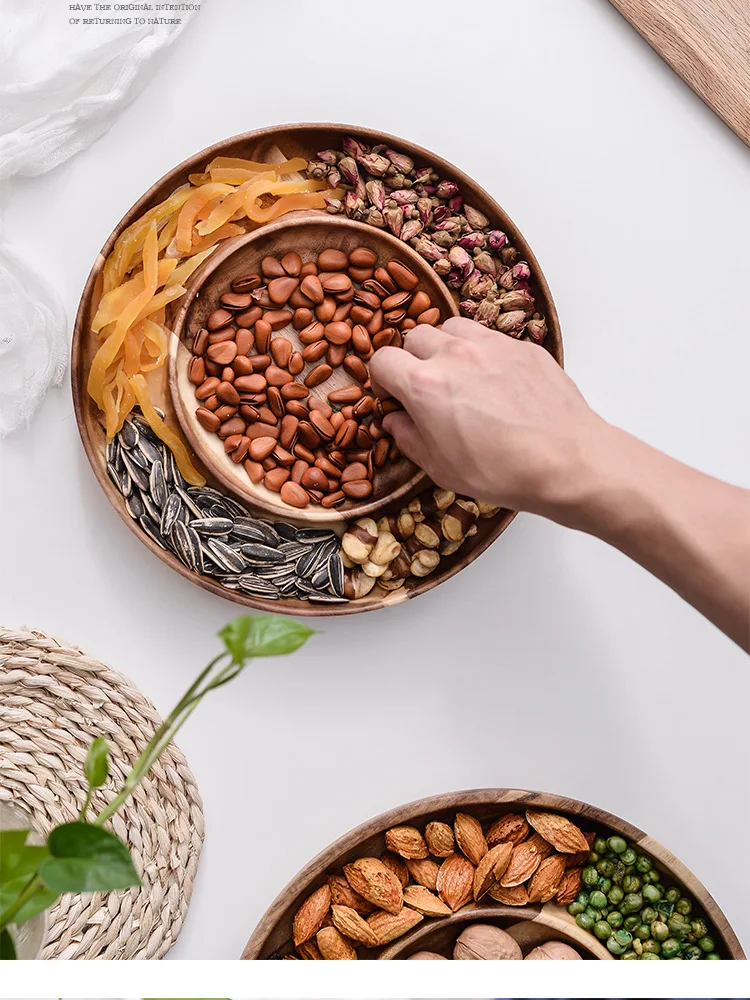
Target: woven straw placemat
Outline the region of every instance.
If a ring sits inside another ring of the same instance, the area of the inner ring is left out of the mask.
[[[110,746],[110,780],[95,793],[95,806],[108,802],[161,720],[151,703],[126,678],[82,652],[35,631],[0,629],[0,798],[27,811],[38,831],[46,835],[51,826],[76,819],[85,795],[83,768],[88,745],[97,735],[106,738]],[[143,886],[117,892],[62,896],[49,911],[49,926],[41,957],[47,959],[154,959],[162,957],[177,940],[188,907],[204,836],[202,804],[195,781],[182,752],[172,743],[133,794],[107,824],[129,846]]]

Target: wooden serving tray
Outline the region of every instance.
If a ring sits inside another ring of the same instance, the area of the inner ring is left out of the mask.
[[[544,347],[563,365],[562,335],[556,308],[542,270],[524,236],[501,206],[469,176],[429,150],[388,134],[345,125],[324,123],[287,125],[267,128],[229,138],[190,157],[159,180],[128,212],[113,231],[98,256],[84,288],[75,323],[72,348],[71,377],[75,414],[82,442],[95,476],[114,509],[144,545],[174,570],[207,591],[246,606],[270,612],[320,616],[350,614],[381,608],[419,595],[444,582],[478,557],[505,529],[516,514],[505,509],[491,519],[478,519],[478,533],[466,541],[455,555],[442,558],[437,570],[421,580],[412,579],[397,591],[387,592],[376,586],[366,597],[338,605],[315,605],[296,599],[270,600],[228,590],[212,579],[190,571],[177,558],[154,543],[129,516],[122,497],[106,473],[105,436],[98,409],[86,392],[86,378],[97,344],[89,329],[101,295],[102,268],[118,236],[137,219],[188,181],[189,174],[201,172],[212,158],[220,155],[272,162],[297,156],[312,160],[319,149],[340,148],[343,136],[353,136],[369,144],[384,143],[411,156],[420,164],[432,164],[443,178],[456,181],[468,202],[489,217],[493,226],[505,232],[532,269],[531,285],[541,311],[546,317],[548,331]],[[166,365],[150,376],[149,383],[153,401],[165,411],[167,421],[175,430],[180,426],[173,408]],[[395,512],[410,501],[408,495],[378,514]],[[180,301],[167,309],[167,326],[172,322],[180,307]],[[221,485],[208,475],[208,484],[221,490]],[[248,231],[252,225],[244,219]],[[336,530],[344,531],[343,522]],[[294,516],[284,518],[293,523]]]

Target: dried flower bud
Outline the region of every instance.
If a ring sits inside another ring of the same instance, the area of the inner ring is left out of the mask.
[[[357,198],[364,203],[366,203],[367,195],[366,184],[364,178],[360,175],[357,180],[354,190]]]
[[[545,320],[543,319],[531,319],[526,325],[525,332],[531,340],[538,344],[542,344],[546,336],[547,328]]]
[[[459,246],[470,252],[478,248],[483,248],[486,242],[486,238],[483,233],[475,232],[471,232],[460,237],[458,241]]]
[[[365,218],[365,220],[368,224],[378,228],[385,228],[386,225],[383,213],[374,207],[369,209]]]
[[[445,277],[452,271],[451,265],[446,256],[434,262],[432,266],[434,271],[441,277]]]
[[[350,216],[357,213],[365,208],[364,204],[361,199],[359,199],[354,191],[347,191],[344,200],[344,206],[346,214]]]
[[[518,256],[518,250],[514,247],[510,245],[506,245],[500,252],[501,259],[504,264],[510,265],[515,261]]]
[[[437,232],[446,232],[453,233],[457,235],[461,233],[462,227],[459,218],[452,216],[437,224],[435,228]]]
[[[456,243],[456,234],[446,231],[434,231],[432,234],[432,238],[436,244],[446,249],[448,249]]]
[[[448,257],[449,260],[454,267],[461,268],[465,268],[472,264],[472,259],[466,250],[459,246],[453,246],[449,252]]]
[[[402,241],[407,242],[420,234],[423,228],[421,221],[417,219],[410,219],[409,221],[405,222],[402,228],[400,236]]]
[[[357,158],[359,164],[365,168],[369,173],[377,176],[381,176],[385,175],[389,168],[390,162],[386,157],[373,153],[365,154]]]
[[[418,199],[417,193],[409,189],[403,188],[404,189],[395,190],[390,193],[389,197],[395,201],[397,205],[403,205],[415,203]]]
[[[422,222],[426,225],[432,220],[433,210],[432,204],[429,198],[419,197],[416,203],[417,211]]]
[[[424,167],[419,169],[413,179],[415,184],[426,184],[430,182],[432,175],[432,171],[430,167]]]
[[[433,216],[435,224],[438,224],[451,216],[451,212],[447,205],[439,205],[435,207]]]
[[[338,164],[338,169],[346,182],[352,186],[356,185],[359,178],[359,174],[357,164],[352,157],[348,156],[341,159]]]
[[[474,317],[477,322],[487,327],[492,327],[500,313],[500,305],[494,294],[483,299],[478,305]]]
[[[330,169],[327,174],[326,179],[331,188],[335,189],[340,186],[342,179],[340,172],[336,169]]]
[[[415,204],[408,204],[403,207],[404,215],[405,219],[418,219],[418,212]]]
[[[476,301],[468,300],[460,301],[459,308],[462,315],[468,318],[474,318],[478,308],[478,304]]]
[[[346,154],[357,159],[366,153],[368,148],[352,137],[346,136],[342,141],[342,147]]]
[[[367,196],[372,206],[380,211],[384,210],[385,204],[385,192],[383,182],[379,180],[370,180],[365,184]]]
[[[461,210],[463,203],[463,198],[460,194],[456,194],[456,195],[450,198],[448,202],[448,206],[452,212],[457,213]]]
[[[459,193],[458,185],[454,181],[443,180],[438,183],[436,190],[436,194],[443,199],[450,199]]]
[[[483,298],[486,294],[484,276],[479,272],[475,270],[470,274],[461,287],[461,293],[464,297],[478,300]]]
[[[319,161],[335,166],[342,154],[337,151],[332,149],[317,152],[316,157]]]
[[[480,251],[474,255],[474,263],[476,268],[485,274],[490,275],[494,278],[497,272],[497,267],[495,261],[489,253],[485,251]]]
[[[472,229],[487,229],[489,225],[489,220],[485,215],[476,209],[468,205],[464,205],[464,214]]]
[[[525,281],[529,279],[531,275],[530,267],[527,262],[522,261],[515,264],[512,268],[512,273],[515,279]]]
[[[344,206],[342,201],[337,198],[327,197],[324,199],[327,211],[331,214],[338,214],[344,211]]]
[[[414,247],[419,254],[425,259],[431,261],[436,261],[446,256],[446,251],[440,247],[429,238],[423,235],[417,240]]]
[[[489,249],[496,252],[501,250],[508,242],[507,236],[504,232],[497,230],[493,230],[488,234],[487,243]]]
[[[396,151],[389,148],[385,148],[384,152],[386,156],[398,172],[406,174],[411,173],[414,168],[414,161],[407,155]]]
[[[445,279],[448,285],[453,288],[460,289],[464,281],[462,269],[452,268]]]
[[[308,162],[307,171],[309,177],[316,179],[323,178],[327,174],[328,165],[321,161],[312,160]]]
[[[403,211],[399,208],[389,208],[383,213],[387,226],[396,237],[399,237],[400,235],[404,220],[403,217]]]
[[[496,321],[496,329],[503,333],[516,337],[520,336],[526,317],[523,311],[502,312]]]
[[[501,299],[501,306],[504,312],[508,312],[518,310],[522,310],[527,313],[532,312],[534,305],[534,298],[527,291],[520,289],[515,289],[504,294]]]
[[[505,290],[510,290],[515,287],[516,282],[513,276],[511,269],[506,269],[500,276],[498,280],[499,286]]]

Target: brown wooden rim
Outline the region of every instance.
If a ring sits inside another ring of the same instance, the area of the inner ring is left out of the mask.
[[[356,848],[358,844],[396,825],[408,823],[426,815],[436,814],[443,810],[459,810],[473,807],[514,804],[522,808],[539,807],[586,819],[609,828],[638,844],[659,863],[696,898],[713,924],[731,958],[745,960],[745,954],[736,935],[716,901],[692,872],[666,848],[637,827],[618,816],[582,801],[547,792],[500,788],[484,788],[449,793],[418,799],[380,814],[349,831],[318,854],[294,876],[261,917],[246,945],[240,958],[251,960],[258,959],[268,938],[287,909],[297,899],[305,896],[317,879],[337,864],[338,859]]]
[[[316,607],[298,600],[293,607],[287,602],[253,598],[236,591],[229,591],[207,578],[188,570],[172,554],[161,548],[147,536],[128,515],[123,502],[115,503],[114,487],[97,463],[95,446],[85,431],[84,407],[86,402],[79,378],[86,311],[95,283],[109,253],[120,234],[140,214],[159,188],[171,180],[176,185],[180,174],[218,154],[230,146],[259,140],[282,131],[312,132],[333,131],[360,137],[371,143],[389,143],[433,165],[447,176],[455,179],[466,190],[485,199],[501,222],[503,229],[531,266],[535,282],[544,301],[548,332],[545,346],[562,367],[564,363],[563,343],[558,313],[545,276],[533,251],[515,223],[495,199],[467,174],[427,148],[383,131],[339,123],[310,122],[276,125],[238,134],[215,143],[186,159],[165,174],[126,212],[105,243],[92,268],[82,293],[74,324],[71,354],[71,384],[75,416],[83,447],[94,474],[110,503],[131,532],[163,562],[190,582],[219,597],[250,608],[273,613],[285,613],[300,617],[325,617],[360,613],[375,610],[419,596],[450,579],[480,556],[503,532],[515,517],[517,512],[503,510],[496,516],[494,528],[459,560],[453,560],[439,575],[425,577],[404,590],[375,601],[351,601],[347,604]]]

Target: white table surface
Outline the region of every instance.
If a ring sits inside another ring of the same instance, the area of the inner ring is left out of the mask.
[[[206,0],[203,11],[148,87],[103,139],[57,172],[18,184],[6,220],[9,233],[55,282],[72,316],[94,256],[126,209],[173,164],[223,137],[278,122],[330,120],[363,124],[409,137],[463,167],[502,203],[529,239],[546,273],[561,315],[568,371],[603,415],[698,468],[731,481],[749,483],[746,377],[750,363],[747,312],[740,299],[750,265],[749,151],[668,69],[604,0],[487,0],[462,7],[440,0],[429,5],[325,3],[250,4],[243,0]],[[629,819],[674,851],[716,897],[746,948],[750,946],[750,872],[735,849],[750,821],[747,779],[749,664],[740,651],[665,587],[603,543],[521,515],[489,552],[459,576],[419,600],[369,615],[321,620],[322,633],[291,659],[259,662],[232,686],[206,701],[179,737],[203,794],[208,838],[183,934],[171,954],[177,958],[236,958],[267,904],[308,859],[349,828],[389,807],[429,794],[484,785],[544,789],[583,799]],[[183,580],[139,545],[101,493],[81,449],[68,385],[50,394],[29,430],[0,442],[1,621],[63,636],[127,674],[166,712],[217,647],[216,631],[242,609]]]

